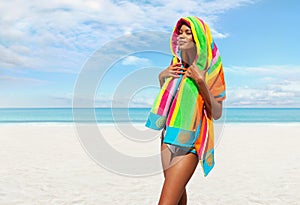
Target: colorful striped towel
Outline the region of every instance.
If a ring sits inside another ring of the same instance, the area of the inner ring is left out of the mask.
[[[182,148],[195,148],[205,176],[210,172],[214,165],[214,133],[213,120],[207,114],[202,96],[199,93],[194,81],[182,74],[179,78],[170,77],[166,79],[164,84],[161,89],[154,102],[146,123],[146,126],[153,129],[160,130],[166,126],[166,132],[164,138],[164,143],[180,146]],[[173,56],[171,64],[175,64],[180,63],[180,56],[177,43],[177,39],[180,27],[184,23],[190,26],[192,31],[193,37],[196,45],[197,53],[195,60],[197,67],[202,70],[208,68],[206,75],[206,82],[210,91],[217,100],[220,101],[225,99],[225,86],[224,77],[221,59],[218,49],[212,38],[208,25],[196,17],[192,16],[182,18],[178,21],[173,31],[170,42]]]

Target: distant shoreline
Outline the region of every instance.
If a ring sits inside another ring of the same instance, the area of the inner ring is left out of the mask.
[[[119,125],[128,125],[141,127],[145,127],[145,129],[150,129],[145,126],[145,123],[95,123],[80,123],[68,122],[64,123],[52,122],[15,122],[9,123],[11,122],[6,123],[0,122],[0,126],[67,126],[86,125],[94,125],[108,127],[115,127]],[[281,123],[277,122],[227,122],[229,123],[225,122],[223,125],[224,127],[229,126],[242,126],[240,127],[247,126],[300,126],[300,122],[285,122]]]
[[[80,108],[76,109],[70,108],[0,108],[0,124],[11,124],[18,123],[16,124],[31,123],[47,123],[56,124],[77,123],[92,123],[94,122],[98,124],[116,124],[114,123],[122,124],[126,123],[141,124],[145,123],[151,108]],[[236,124],[243,123],[296,123],[300,123],[300,108],[224,108],[222,118],[214,122],[224,124],[232,123]]]

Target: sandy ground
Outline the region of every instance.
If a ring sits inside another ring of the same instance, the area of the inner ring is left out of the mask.
[[[158,172],[138,176],[125,176],[120,171],[104,169],[99,162],[92,159],[88,149],[84,147],[81,140],[83,136],[78,133],[73,124],[66,125],[60,124],[2,124],[0,130],[0,205],[21,204],[85,204],[89,205],[98,204],[153,205],[157,204],[163,181],[162,169]],[[215,167],[208,177],[204,178],[200,165],[187,186],[188,196],[188,204],[202,205],[245,205],[249,204],[292,205],[300,204],[300,124],[225,124],[221,138],[216,149],[216,163]],[[99,129],[106,140],[112,147],[124,155],[147,157],[151,155],[159,155],[159,138],[156,131],[156,137],[150,137],[146,143],[128,139],[128,135],[112,125],[101,125]],[[143,125],[136,125],[135,130],[144,130]],[[110,155],[106,153],[105,158],[110,160]],[[149,131],[152,136],[154,132]]]

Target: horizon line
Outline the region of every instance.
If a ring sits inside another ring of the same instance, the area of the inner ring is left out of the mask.
[[[77,108],[73,107],[0,107],[0,109],[98,109],[100,108],[109,109],[107,108],[112,109],[151,109],[151,107],[112,107],[75,107]],[[300,107],[236,107],[231,106],[227,107],[224,107],[224,109],[240,109],[238,108],[247,109],[254,109],[252,108],[261,109],[300,109]]]

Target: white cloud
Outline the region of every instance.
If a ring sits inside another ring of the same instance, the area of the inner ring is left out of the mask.
[[[146,58],[142,58],[134,56],[129,56],[127,57],[122,60],[122,64],[125,65],[136,65],[143,66],[150,65],[150,60]]]
[[[237,67],[225,68],[227,72],[228,79],[233,79],[232,76],[236,76],[235,82],[228,81],[227,101],[226,103],[228,106],[239,107],[299,107],[300,103],[300,66],[284,65],[281,66],[270,66],[248,67]],[[249,85],[249,78],[251,82],[252,78],[256,81]],[[231,84],[235,84],[235,86],[231,86]]]
[[[255,1],[247,0],[232,0],[198,1],[188,0],[183,4],[181,0],[169,0],[153,1],[150,3],[142,3],[138,1],[78,0],[27,1],[23,0],[0,1],[0,13],[1,17],[0,28],[0,43],[1,47],[0,52],[4,54],[1,60],[0,69],[9,67],[38,69],[46,71],[67,72],[78,71],[81,64],[90,53],[105,43],[119,36],[135,32],[149,30],[170,31],[178,18],[187,15],[197,15],[201,17],[210,24],[215,37],[224,38],[229,34],[224,34],[214,28],[214,24],[218,21],[218,15],[234,8],[253,3]],[[51,69],[48,65],[50,59],[51,63]],[[14,50],[17,46],[21,50]]]
[[[21,84],[22,86],[30,84],[42,84],[49,83],[49,81],[46,81],[33,78],[17,77],[13,76],[1,75],[0,78],[0,87],[3,83],[7,84],[7,83],[15,85],[17,84]]]
[[[44,73],[30,73],[31,71],[54,72],[77,74],[84,65],[87,59],[96,50],[120,37],[142,31],[163,31],[168,32],[168,37],[176,21],[182,16],[193,15],[199,16],[209,24],[215,38],[226,38],[229,34],[221,32],[215,25],[219,20],[221,14],[238,7],[255,3],[255,0],[216,0],[204,1],[187,0],[183,4],[181,0],[156,0],[147,2],[135,0],[129,1],[101,0],[62,0],[40,1],[12,0],[10,1],[0,1],[0,69],[2,84],[8,88],[14,83],[20,85],[49,82],[34,78]],[[24,100],[24,105],[35,105],[54,106],[58,105],[70,106],[71,96],[66,97],[62,92],[69,92],[65,82],[56,82],[56,84],[63,85],[57,96],[50,96],[49,92],[42,97],[33,90],[31,95],[36,94],[36,98]],[[149,107],[154,100],[146,95],[130,100],[132,106]],[[128,49],[128,45],[136,43],[136,40],[123,45],[115,43],[113,49],[105,52],[107,59],[112,58],[114,52]],[[150,35],[143,38],[151,38],[154,45],[169,48],[168,41],[162,43],[166,36]],[[23,96],[12,96],[5,104],[4,100],[1,105],[21,105],[23,101]],[[122,62],[133,65],[150,62],[146,59],[135,57],[129,57]],[[109,105],[112,99],[104,97],[95,101],[102,105]],[[143,49],[146,43],[141,36],[136,35],[137,40],[145,43],[138,45]],[[120,105],[122,104],[122,100],[118,98]],[[44,74],[43,78],[48,79]],[[159,51],[164,50],[159,47]],[[139,47],[135,44],[134,48]]]
[[[27,47],[20,45],[14,45],[6,47],[5,47],[2,45],[0,45],[0,66],[5,67],[16,67],[20,66],[25,67],[30,66],[30,60],[27,54],[28,54],[29,50]]]
[[[300,66],[298,65],[267,65],[265,66],[243,67],[239,66],[226,67],[226,72],[235,73],[235,74],[244,75],[253,75],[251,74],[259,75],[263,75],[268,77],[275,76],[294,76],[298,78],[300,78]]]

